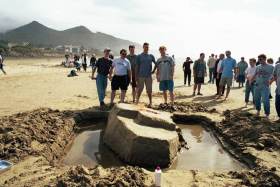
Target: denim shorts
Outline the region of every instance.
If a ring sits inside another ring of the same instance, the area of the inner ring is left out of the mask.
[[[164,81],[160,81],[159,87],[160,91],[168,91],[166,90],[170,91],[173,91],[174,89],[174,81],[172,80],[162,80]]]

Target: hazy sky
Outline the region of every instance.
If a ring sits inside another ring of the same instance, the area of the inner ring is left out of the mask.
[[[196,58],[200,52],[205,52],[208,56],[210,52],[219,53],[229,49],[237,59],[242,55],[248,57],[255,56],[260,53],[265,53],[274,58],[280,56],[280,0],[173,0],[171,1],[159,0],[69,0],[1,0],[0,7],[0,31],[36,20],[50,27],[60,30],[66,29],[73,26],[84,25],[93,31],[101,31],[122,38],[127,39],[141,43],[148,40],[152,48],[158,48],[159,45],[166,45],[170,53],[179,56],[185,56],[189,55]]]

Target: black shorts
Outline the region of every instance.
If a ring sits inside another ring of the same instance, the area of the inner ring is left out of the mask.
[[[204,84],[204,77],[194,77],[194,83],[197,84]]]
[[[121,76],[114,75],[112,79],[111,85],[111,89],[114,90],[119,90],[119,89],[123,90],[127,90],[129,83],[128,77],[127,75]]]

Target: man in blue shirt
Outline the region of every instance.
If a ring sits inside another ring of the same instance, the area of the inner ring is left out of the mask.
[[[145,85],[146,87],[147,94],[149,98],[149,103],[148,107],[151,107],[152,105],[152,66],[153,62],[155,65],[155,59],[153,55],[148,53],[149,51],[149,45],[148,43],[144,43],[143,46],[143,53],[137,56],[136,63],[136,79],[138,88],[137,92],[137,97],[136,104],[140,103],[139,102],[139,100]]]
[[[259,54],[260,65],[257,66],[255,74],[253,78],[254,81],[255,79],[255,94],[254,92],[255,98],[255,103],[258,117],[260,115],[261,105],[261,101],[263,102],[265,114],[268,119],[270,112],[270,107],[269,92],[270,94],[269,88],[271,80],[273,76],[274,67],[266,62],[266,55],[262,54],[260,56]]]
[[[233,73],[236,74],[236,69],[237,63],[236,65],[236,60],[231,57],[231,53],[230,51],[226,51],[225,53],[227,58],[223,60],[221,65],[220,72],[222,74],[220,82],[220,89],[218,99],[221,97],[221,91],[224,86],[227,85],[227,90],[225,100],[228,98],[230,91],[234,75],[233,74]]]

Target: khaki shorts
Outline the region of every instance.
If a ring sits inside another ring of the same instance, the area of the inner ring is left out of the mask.
[[[142,92],[144,88],[144,84],[145,84],[147,93],[152,93],[152,77],[145,78],[141,77],[139,78],[138,79],[138,83],[137,87],[140,92]]]
[[[222,77],[220,81],[220,86],[224,86],[227,85],[227,87],[231,87],[232,85],[233,78],[226,77]]]

